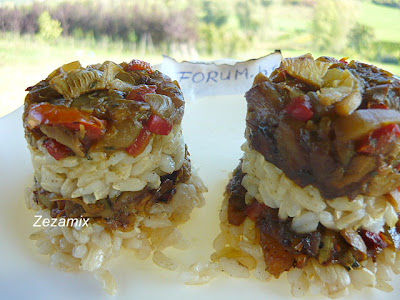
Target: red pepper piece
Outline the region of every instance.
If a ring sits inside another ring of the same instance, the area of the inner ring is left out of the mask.
[[[348,58],[349,57],[345,57],[339,60],[339,61],[343,63],[348,64],[347,60]]]
[[[126,66],[125,70],[128,71],[132,71],[145,70],[152,74],[153,70],[150,64],[150,63],[141,60],[135,59],[134,59]]]
[[[371,154],[379,152],[385,145],[392,142],[400,137],[400,128],[398,124],[389,124],[378,129],[374,131],[366,137],[362,139],[359,143],[357,148],[357,152],[365,154]]]
[[[95,117],[86,112],[81,111],[76,108],[65,107],[48,103],[38,103],[31,106],[28,111],[27,120],[28,128],[33,129],[41,125],[48,125],[63,126],[75,130],[80,130],[80,126],[83,125],[86,131],[86,134],[89,138],[94,140],[100,138],[105,133],[106,127],[105,129],[106,122]]]
[[[246,211],[245,209],[247,215],[251,220],[256,221],[262,214],[266,208],[266,205],[263,204],[258,202],[259,201],[254,201],[253,203],[248,206],[247,205]]]
[[[375,145],[373,141],[370,140],[370,135],[366,136],[368,137],[365,137],[358,143],[357,150],[358,153],[367,154],[371,154],[375,152],[376,145]]]
[[[384,104],[380,103],[375,103],[377,104],[368,104],[368,108],[373,109],[389,109],[389,107]]]
[[[153,114],[149,119],[147,125],[149,131],[160,135],[167,135],[171,132],[172,128],[172,124],[165,119],[157,115]]]
[[[52,156],[57,160],[59,160],[69,156],[72,156],[74,153],[70,148],[58,142],[54,139],[49,138],[45,140],[44,139],[43,145],[47,150],[51,156]]]
[[[126,99],[138,101],[144,101],[144,100],[143,96],[146,94],[151,94],[156,92],[157,87],[154,85],[141,85],[137,87],[136,87],[131,91],[129,93],[126,97]]]
[[[143,128],[136,139],[126,150],[126,152],[135,157],[139,155],[145,150],[151,139],[152,135],[152,134],[147,128]]]
[[[305,97],[307,96],[299,96],[295,98],[286,106],[285,111],[292,117],[298,120],[306,122],[312,118],[314,114],[310,101]]]
[[[383,233],[376,233],[363,229],[361,229],[359,233],[366,245],[368,250],[384,249],[388,246],[387,242],[382,237]]]
[[[229,199],[228,212],[228,222],[233,225],[238,226],[240,226],[245,220],[247,216],[246,212],[246,208],[247,206],[245,202],[242,198],[234,195],[231,195]]]

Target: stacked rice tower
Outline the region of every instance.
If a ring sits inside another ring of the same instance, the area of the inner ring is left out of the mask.
[[[65,65],[50,74],[46,79],[27,89],[29,93],[26,98],[23,120],[34,168],[34,186],[28,197],[28,206],[44,218],[57,218],[57,226],[44,228],[30,237],[36,241],[40,253],[50,255],[52,264],[67,271],[77,270],[94,271],[110,293],[115,293],[116,285],[110,273],[105,269],[107,261],[119,253],[121,246],[132,249],[143,259],[153,253],[153,261],[159,265],[173,270],[178,266],[161,251],[167,247],[186,248],[187,242],[178,230],[177,225],[188,220],[193,208],[202,206],[205,202],[202,194],[206,189],[191,167],[188,152],[182,136],[181,122],[184,111],[184,101],[179,85],[143,61],[134,60],[129,63],[117,64],[109,61],[83,68],[78,61]],[[66,223],[58,221],[88,219],[88,226],[83,222]]]
[[[248,276],[249,270],[253,270],[256,277],[266,280],[273,276],[277,278],[285,271],[292,288],[292,295],[301,296],[308,292],[323,294],[333,298],[347,294],[350,288],[375,287],[384,291],[392,291],[390,281],[394,273],[400,273],[400,224],[399,220],[400,152],[400,82],[389,73],[376,67],[358,62],[322,57],[315,60],[310,54],[299,57],[284,59],[279,67],[268,78],[261,74],[256,77],[253,86],[246,94],[248,104],[246,136],[247,141],[243,146],[244,155],[227,187],[221,213],[221,232],[214,242],[215,253],[211,257],[216,262],[222,262],[226,271],[241,276]]]

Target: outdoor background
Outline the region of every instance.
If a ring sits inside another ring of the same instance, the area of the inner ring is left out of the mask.
[[[129,61],[133,58],[145,60],[154,64],[162,62],[162,54],[166,54],[178,60],[210,60],[224,58],[244,60],[266,55],[279,48],[285,57],[311,52],[314,56],[329,55],[339,58],[346,57],[373,63],[400,76],[400,0],[218,0],[214,1],[206,0],[110,0],[30,1],[26,0],[6,1],[0,0],[0,116],[7,114],[22,105],[26,93],[25,89],[43,79],[54,69],[67,62],[78,60],[84,65],[111,60],[116,62]]]

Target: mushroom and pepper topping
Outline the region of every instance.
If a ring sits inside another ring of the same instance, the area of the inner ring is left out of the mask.
[[[184,105],[183,97],[178,84],[156,70],[152,69],[148,63],[138,60],[134,60],[129,63],[116,64],[109,61],[83,68],[78,61],[67,64],[52,72],[46,79],[27,89],[28,93],[25,102],[25,112],[23,117],[26,135],[29,142],[33,145],[41,138],[45,137],[43,145],[54,158],[58,160],[71,155],[77,155],[83,157],[90,151],[105,151],[124,150],[134,156],[139,155],[146,147],[153,135],[168,135],[175,124],[180,124],[183,115]]]
[[[400,186],[400,126],[400,81],[388,72],[369,65],[353,61],[349,62],[323,57],[314,60],[310,54],[301,57],[284,59],[280,67],[273,72],[269,78],[260,73],[255,79],[253,86],[246,94],[248,105],[246,136],[254,149],[262,154],[267,161],[275,165],[300,186],[304,187],[310,184],[318,188],[323,196],[328,199],[344,196],[354,197],[358,195],[377,196],[387,194]]]

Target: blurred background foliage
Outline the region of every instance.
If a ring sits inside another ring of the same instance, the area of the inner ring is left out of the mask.
[[[243,60],[266,55],[276,49],[281,49],[285,57],[311,52],[316,56],[325,55],[348,57],[373,63],[400,75],[400,0],[217,0],[152,0],[140,1],[106,0],[32,1],[26,0],[6,1],[0,0],[0,116],[22,104],[26,87],[34,84],[59,65],[74,60],[80,60],[84,65],[105,60],[128,61],[134,57],[160,64],[163,53],[180,60],[208,60],[228,57]]]

